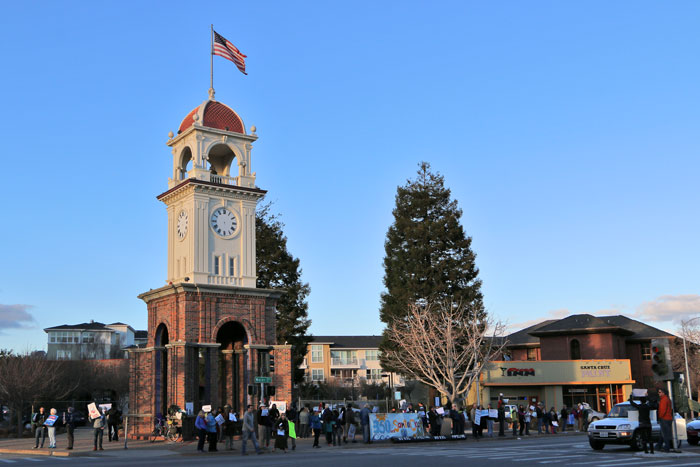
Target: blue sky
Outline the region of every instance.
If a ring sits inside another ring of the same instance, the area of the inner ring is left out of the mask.
[[[488,310],[513,326],[570,313],[625,314],[672,331],[678,320],[700,313],[699,269],[700,77],[700,3],[643,1],[361,2],[210,2],[199,7],[190,2],[124,2],[6,2],[0,32],[3,153],[0,253],[0,346],[20,350],[46,347],[45,327],[88,321],[124,321],[141,330],[146,328],[146,305],[135,297],[141,292],[164,285],[166,266],[166,210],[154,197],[166,190],[172,164],[166,136],[206,96],[209,85],[209,23],[247,55],[249,76],[242,76],[231,62],[215,57],[216,98],[234,108],[259,135],[251,166],[284,222],[291,252],[301,259],[304,280],[311,285],[310,314],[314,334],[379,334],[383,328],[378,318],[384,241],[397,187],[414,175],[422,159],[442,174],[464,212],[463,225],[473,240]]]

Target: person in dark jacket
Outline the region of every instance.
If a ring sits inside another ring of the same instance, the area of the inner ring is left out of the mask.
[[[34,449],[43,448],[48,432],[47,428],[44,424],[48,416],[45,412],[44,407],[40,407],[38,412],[34,413],[32,417],[32,423],[34,427],[35,431],[35,444]],[[39,446],[39,441],[41,437],[41,446]]]
[[[297,433],[296,428],[298,425],[298,414],[296,409],[295,404],[291,404],[291,405],[287,410],[285,414],[286,419],[288,423],[295,424],[295,430],[296,436],[299,436],[299,433]],[[291,442],[292,450],[296,450],[296,439],[290,436]]]
[[[431,405],[428,415],[428,419],[430,434],[432,436],[440,436],[440,424],[439,415],[438,415],[435,407]]]
[[[562,433],[566,431],[566,427],[568,422],[568,417],[569,413],[565,404],[563,406],[560,412],[561,418],[560,417],[561,425],[561,429]]]
[[[121,411],[114,405],[107,411],[106,415],[108,427],[108,442],[119,441],[118,434],[119,425],[121,424]]]
[[[68,445],[66,449],[73,450],[74,440],[75,418],[73,412],[74,411],[73,407],[68,407],[67,412],[64,412],[63,417],[63,422],[66,428]]]
[[[520,427],[519,434],[522,437],[524,432],[529,437],[529,424],[527,419],[526,408],[521,404],[518,408],[518,422]]]
[[[638,422],[639,420],[639,430],[641,434],[644,452],[654,454],[654,444],[651,438],[651,428],[650,411],[656,409],[656,405],[651,402],[644,397],[642,397],[640,403],[633,400],[632,395],[630,395],[629,400],[631,406],[636,408],[639,412]]]
[[[279,417],[276,421],[274,426],[275,444],[274,442],[273,453],[275,449],[281,449],[286,453],[288,446],[287,442],[289,435],[289,428],[288,421],[286,418],[285,413],[281,413]]]

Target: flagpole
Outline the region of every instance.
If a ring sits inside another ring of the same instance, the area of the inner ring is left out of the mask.
[[[210,99],[213,99],[214,92],[213,83],[213,58],[214,54],[213,43],[213,24],[211,24],[211,47],[210,54],[211,52],[210,63],[210,89],[209,93]]]

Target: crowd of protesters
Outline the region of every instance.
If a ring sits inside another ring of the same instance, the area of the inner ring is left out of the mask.
[[[43,406],[31,415],[31,425],[34,441],[34,449],[44,448],[47,436],[49,440],[48,449],[57,449],[57,442],[56,437],[57,429],[61,427],[65,428],[67,443],[65,449],[70,450],[74,449],[74,433],[77,423],[76,413],[74,407],[69,407],[60,415],[56,408],[51,408],[48,414]],[[122,422],[122,412],[114,405],[100,409],[95,405],[96,409],[89,421],[93,431],[93,451],[103,450],[103,439],[105,430],[107,430],[108,442],[119,441],[119,432]]]
[[[324,443],[329,447],[358,442],[355,435],[365,443],[370,443],[370,413],[378,411],[365,402],[360,409],[352,404],[329,406],[322,402],[315,406],[307,405],[298,410],[294,404],[281,411],[274,403],[262,402],[256,409],[250,404],[242,414],[237,413],[228,405],[213,411],[199,411],[194,423],[198,441],[197,450],[202,453],[207,443],[209,452],[219,451],[218,445],[223,444],[225,450],[235,450],[234,437],[240,430],[242,447],[241,454],[245,456],[249,440],[257,453],[296,450],[296,438],[313,438],[313,448],[321,448]],[[483,437],[504,437],[511,432],[513,437],[530,435],[530,431],[550,435],[572,431],[581,432],[587,430],[590,416],[588,405],[578,404],[571,408],[564,405],[557,410],[553,407],[548,408],[542,403],[510,405],[500,396],[493,406],[489,403],[486,407],[476,404],[465,407],[454,404],[427,407],[420,402],[415,408],[411,403],[402,405],[401,412],[417,413],[423,425],[425,433],[432,436],[455,435],[465,436],[468,422],[471,426],[471,436],[477,440]],[[67,450],[73,449],[76,420],[74,408],[70,407],[60,415],[54,407],[47,411],[41,406],[31,417],[36,449],[43,448],[48,436],[50,449],[57,449],[56,428],[64,425],[67,435]],[[103,437],[106,429],[109,442],[119,441],[119,432],[122,421],[122,412],[115,406],[102,406],[91,412],[89,422],[93,432],[93,450],[103,450]],[[664,390],[659,390],[659,402],[650,401],[632,402],[640,412],[640,428],[646,427],[647,411],[657,408],[664,444],[656,447],[665,451],[670,449],[670,428],[672,419],[669,399]],[[650,437],[646,435],[644,446],[654,452]]]

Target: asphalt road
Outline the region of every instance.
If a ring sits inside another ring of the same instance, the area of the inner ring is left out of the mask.
[[[108,452],[82,457],[69,458],[11,455],[0,455],[0,467],[4,465],[20,466],[63,465],[67,466],[120,465],[156,467],[160,466],[201,465],[280,466],[305,466],[334,467],[359,466],[366,467],[387,465],[387,461],[397,465],[406,463],[424,465],[431,464],[436,467],[449,466],[497,466],[504,465],[537,466],[560,465],[588,467],[620,467],[635,466],[640,467],[681,466],[700,465],[700,449],[684,446],[683,453],[679,455],[658,453],[653,456],[634,452],[626,446],[608,446],[602,451],[592,451],[584,435],[559,435],[545,438],[530,438],[475,442],[471,440],[439,443],[355,445],[344,447],[323,447],[319,449],[310,449],[307,445],[286,454],[279,452],[241,457],[239,442],[237,451],[212,454],[191,452],[181,453],[160,449]]]

